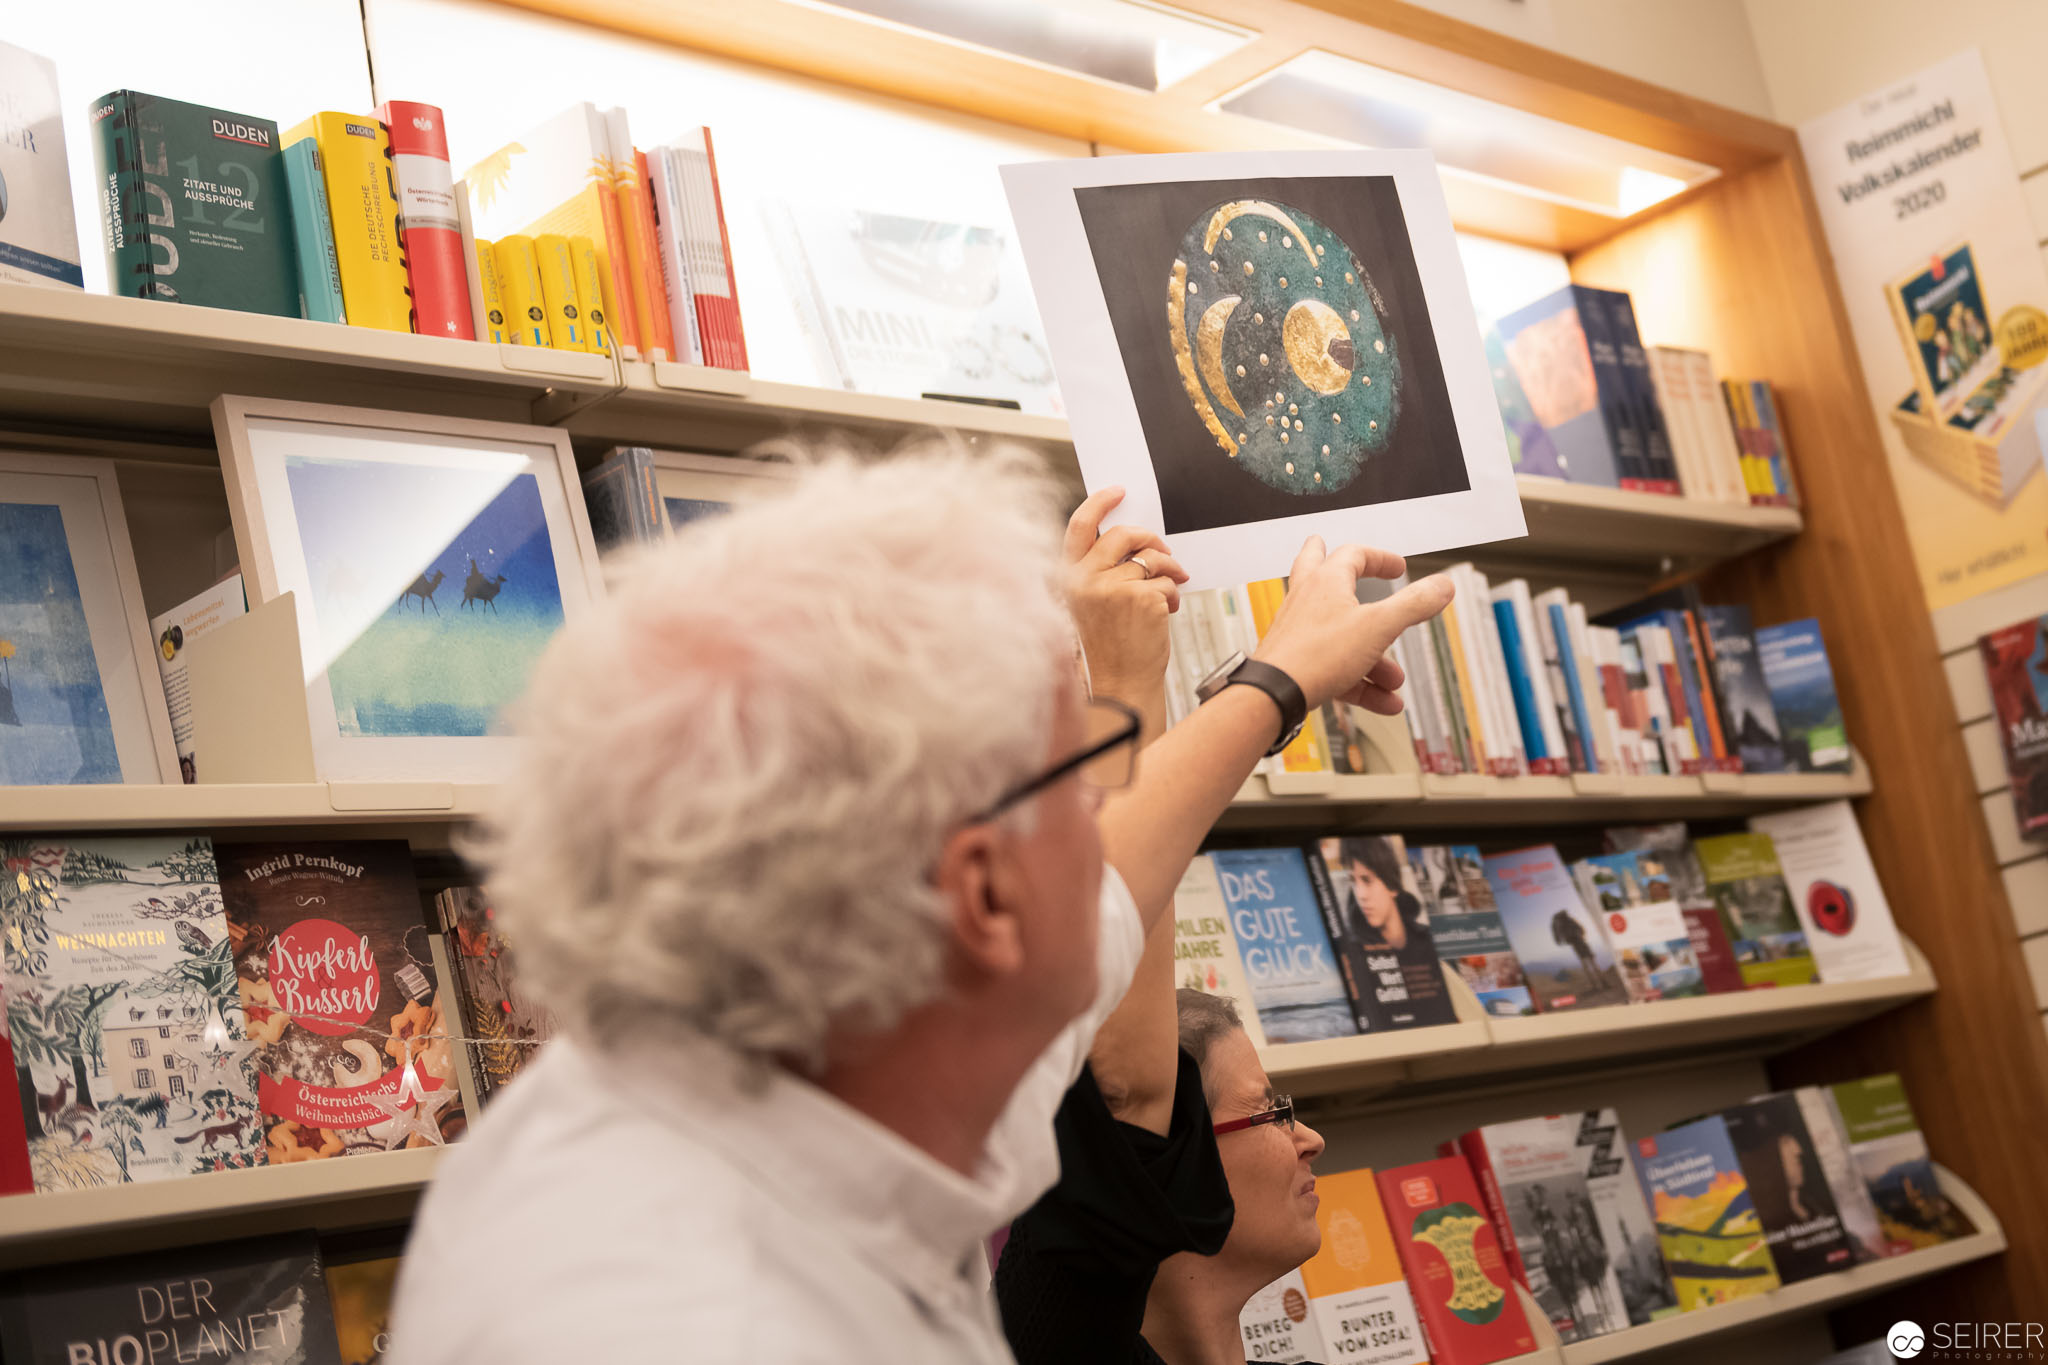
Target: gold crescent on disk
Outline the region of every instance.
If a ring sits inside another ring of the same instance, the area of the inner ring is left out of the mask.
[[[1242,416],[1243,411],[1229,384],[1221,354],[1222,342],[1227,323],[1241,301],[1241,297],[1233,295],[1217,300],[1201,316],[1196,325],[1196,355],[1199,371],[1212,395],[1233,413]]]
[[[1242,216],[1260,216],[1273,220],[1290,234],[1294,242],[1303,252],[1311,269],[1318,267],[1319,261],[1315,251],[1291,216],[1279,206],[1263,201],[1232,201],[1216,209],[1204,233],[1203,248],[1205,252],[1214,252],[1217,239],[1231,222]]]

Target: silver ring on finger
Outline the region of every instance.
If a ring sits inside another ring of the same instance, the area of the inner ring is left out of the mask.
[[[1135,553],[1127,558],[1126,562],[1133,563],[1137,565],[1148,579],[1154,576],[1154,571],[1141,554]]]

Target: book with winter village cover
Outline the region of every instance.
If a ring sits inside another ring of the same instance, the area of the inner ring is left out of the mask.
[[[1678,1300],[1665,1266],[1656,1231],[1630,1157],[1630,1148],[1616,1109],[1608,1108],[1572,1115],[1576,1122],[1575,1143],[1630,1325],[1639,1325],[1678,1311]]]
[[[1716,1114],[1636,1140],[1632,1158],[1655,1222],[1665,1262],[1682,1311],[1726,1303],[1778,1288],[1780,1282],[1763,1227],[1721,1115]]]
[[[1828,1088],[1855,1164],[1872,1199],[1891,1253],[1932,1246],[1972,1232],[1971,1225],[1941,1191],[1926,1143],[1897,1074],[1887,1073],[1838,1084]]]
[[[1175,971],[1177,988],[1195,990],[1227,999],[1235,1006],[1243,1029],[1255,1046],[1263,1046],[1265,1038],[1250,990],[1216,869],[1208,854],[1198,854],[1191,860],[1176,889],[1172,907],[1175,918]]]
[[[1719,835],[1694,842],[1709,892],[1718,906],[1745,985],[1751,988],[1809,984],[1819,980],[1811,949],[1796,913],[1770,837],[1761,833]]]
[[[1632,1002],[1647,1002],[1706,994],[1704,977],[1692,949],[1691,937],[1677,903],[1668,872],[1655,854],[1639,851],[1596,856],[1573,863],[1573,874],[1588,908],[1594,912],[1609,942]]]
[[[1531,1294],[1565,1343],[1627,1327],[1628,1320],[1576,1141],[1580,1122],[1576,1115],[1553,1115],[1479,1127],[1442,1146],[1444,1156],[1458,1150],[1469,1160],[1512,1271]]]
[[[1315,882],[1323,918],[1362,1033],[1456,1023],[1456,1013],[1432,936],[1425,904],[1418,893],[1402,839],[1391,834],[1322,839],[1306,851],[1311,880]]]
[[[436,911],[450,950],[462,1012],[462,1031],[477,1040],[472,1057],[481,1103],[487,1103],[530,1062],[553,1031],[553,1015],[520,986],[515,956],[482,887],[460,886],[446,889],[435,897]]]
[[[12,1285],[0,1301],[0,1354],[13,1365],[340,1365],[318,1243],[310,1232],[278,1237],[202,1246],[33,1273]]]
[[[251,1060],[213,848],[204,836],[173,834],[102,838],[18,837],[0,841],[0,922],[5,922],[5,980],[9,1034],[35,1187],[42,1192],[87,1188],[261,1165],[264,1159]]]
[[[1356,1035],[1358,1026],[1321,917],[1318,900],[1301,848],[1219,850],[1211,853],[1258,1015],[1268,1043],[1295,1042]]]
[[[1662,865],[1686,925],[1707,993],[1729,993],[1746,989],[1735,954],[1684,822],[1672,821],[1660,825],[1616,827],[1605,830],[1605,842],[1609,852],[1643,851],[1654,855]]]
[[[1796,1096],[1782,1091],[1730,1107],[1722,1114],[1782,1281],[1787,1284],[1851,1267],[1856,1259]]]
[[[1979,638],[1978,645],[1992,699],[1999,738],[2021,832],[2030,836],[2048,828],[2048,637],[2047,618],[2037,618],[1996,630]]]
[[[1604,936],[1592,918],[1555,846],[1546,845],[1487,856],[1482,862],[1505,929],[1539,1009],[1544,1012],[1625,1004],[1629,997]]]
[[[461,1013],[434,975],[431,944],[407,843],[394,840],[227,845],[220,848],[221,879],[241,990],[262,1073],[259,1094],[270,1162],[279,1164],[442,1144],[466,1127],[446,1024]]]
[[[1440,960],[1458,972],[1489,1016],[1512,1018],[1535,1014],[1535,1004],[1505,931],[1476,845],[1434,845],[1411,847],[1409,853],[1419,891],[1430,916],[1432,933]]]

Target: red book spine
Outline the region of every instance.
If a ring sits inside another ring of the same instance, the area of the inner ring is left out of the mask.
[[[425,335],[475,340],[467,276],[442,113],[434,106],[404,101],[386,101],[377,114],[388,130],[400,204],[400,230],[410,286],[413,331]]]
[[[34,1189],[32,1169],[29,1161],[24,1113],[19,1101],[0,1102],[0,1195],[27,1194]],[[15,1059],[4,1023],[0,1023],[0,1065],[4,1065],[4,1074],[10,1078],[16,1075]],[[4,992],[0,992],[0,1014],[4,1014]]]
[[[1503,1259],[1515,1279],[1527,1289],[1531,1285],[1514,1235],[1506,1204],[1485,1141],[1483,1130],[1475,1129],[1457,1138],[1454,1152],[1439,1155],[1462,1155],[1471,1166],[1483,1204],[1499,1235]]]
[[[1687,926],[1692,948],[1702,970],[1703,982],[1708,993],[1735,993],[1747,989],[1716,905],[1710,903],[1681,907],[1681,913]]]
[[[1696,666],[1698,688],[1702,703],[1701,707],[1711,742],[1715,771],[1741,772],[1740,760],[1730,749],[1720,721],[1721,709],[1712,668],[1712,658],[1694,612],[1687,610],[1682,613]]]
[[[706,127],[703,131],[703,141],[710,177],[711,203],[715,216],[726,278],[727,292],[722,304],[722,310],[726,315],[726,331],[732,368],[744,371],[750,369],[741,322],[730,240],[723,210],[711,133]]]
[[[1690,721],[1690,712],[1686,705],[1682,680],[1675,660],[1660,663],[1659,673],[1664,685],[1668,707],[1672,715],[1674,728],[1683,728],[1692,738],[1694,750],[1700,756],[1682,759],[1681,768],[1684,775],[1696,775],[1702,770],[1708,750],[1701,742],[1702,736],[1695,732]]]

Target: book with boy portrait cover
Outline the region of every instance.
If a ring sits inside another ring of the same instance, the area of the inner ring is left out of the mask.
[[[1316,886],[1321,912],[1362,1033],[1456,1023],[1456,1013],[1432,937],[1429,921],[1400,837],[1375,835],[1324,839],[1306,849],[1309,872]]]
[[[404,840],[223,845],[219,851],[222,887],[250,1036],[259,1044],[260,1100],[270,1163],[281,1164],[444,1143],[466,1127],[448,1036],[461,1011],[434,973],[430,933]]]

